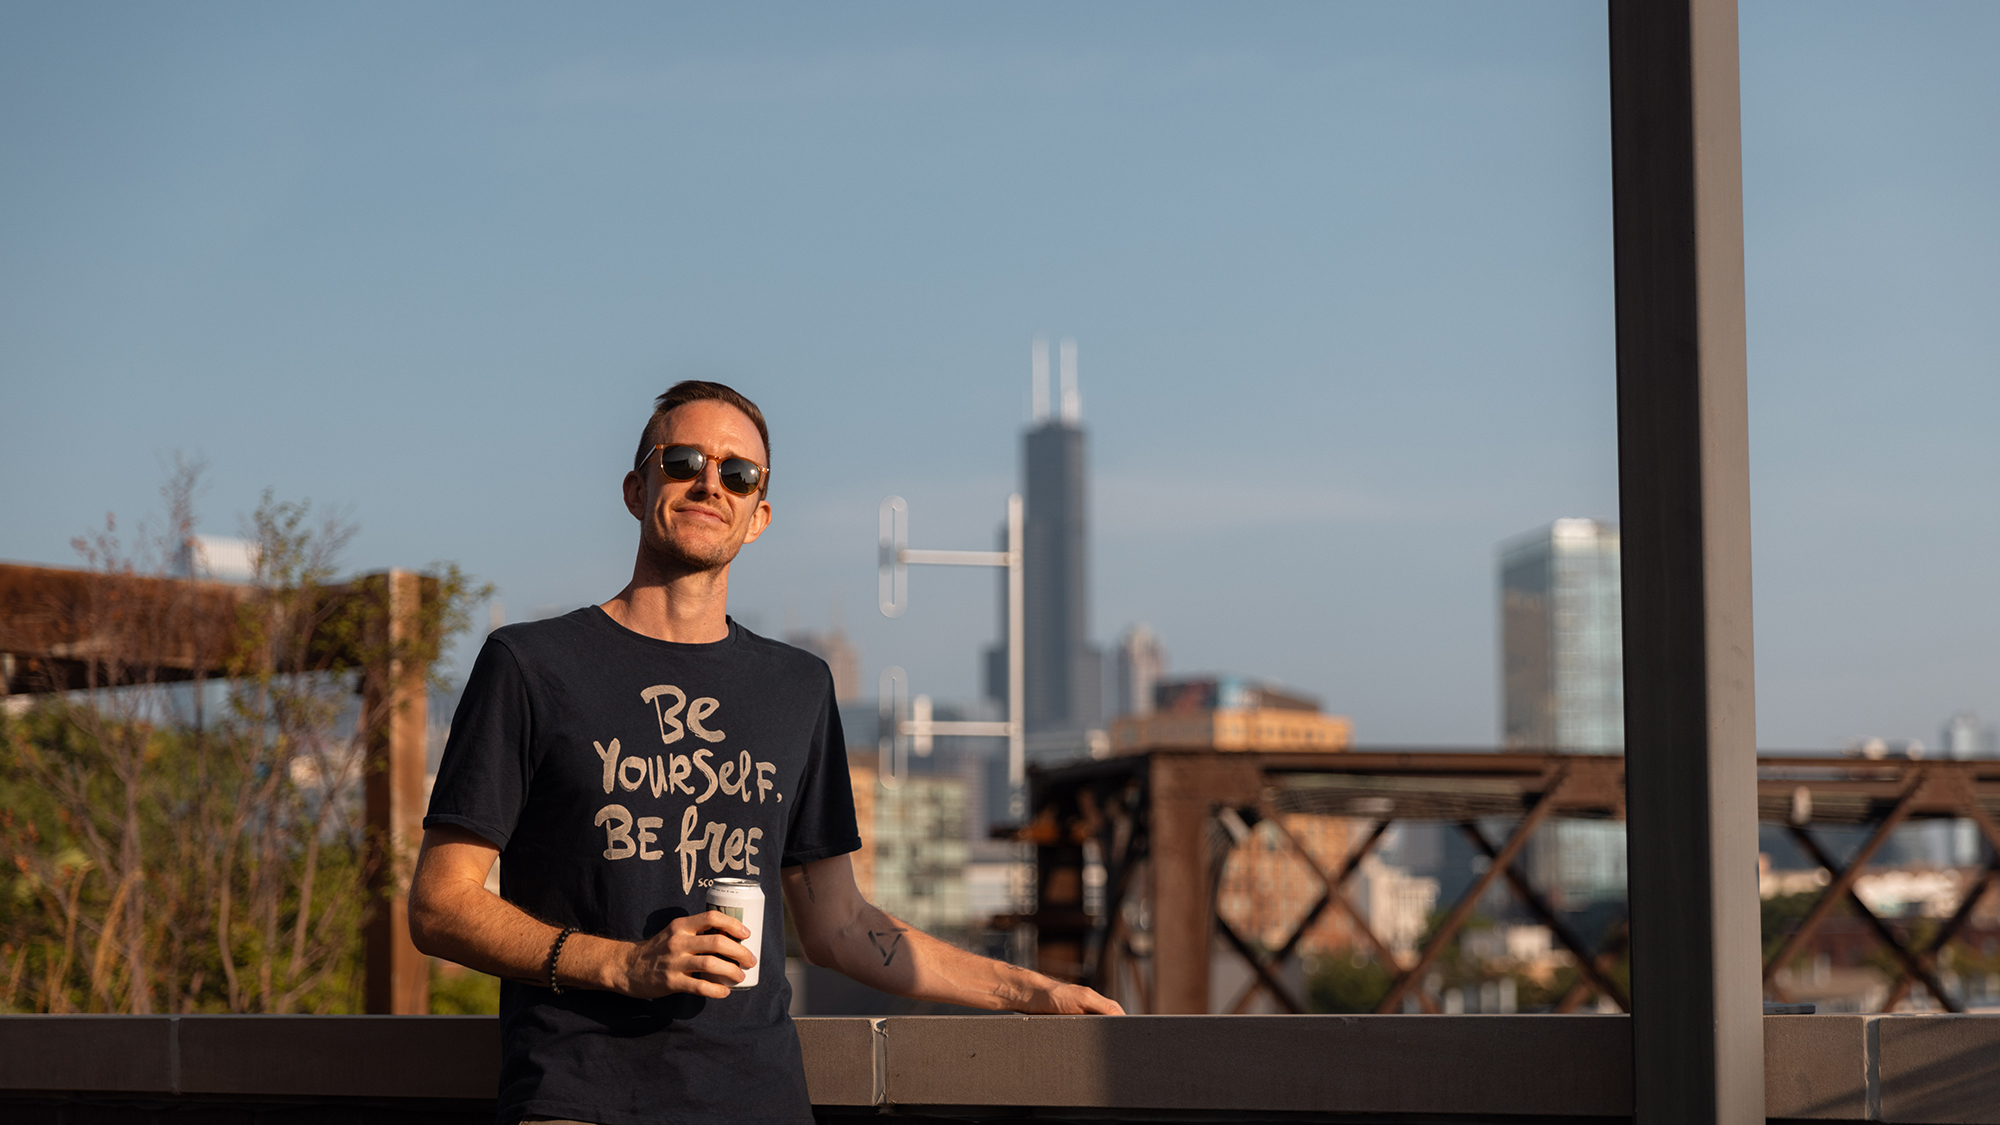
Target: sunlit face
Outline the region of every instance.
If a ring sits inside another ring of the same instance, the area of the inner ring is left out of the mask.
[[[755,540],[770,522],[770,506],[760,495],[742,496],[722,487],[718,478],[719,462],[731,457],[742,457],[768,466],[768,454],[753,421],[738,408],[718,401],[704,400],[683,404],[669,413],[652,440],[671,445],[690,445],[707,455],[708,463],[698,477],[684,482],[667,479],[654,459],[626,476],[624,490],[627,507],[641,523],[641,550],[656,555],[668,567],[710,570],[727,566],[744,544]]]

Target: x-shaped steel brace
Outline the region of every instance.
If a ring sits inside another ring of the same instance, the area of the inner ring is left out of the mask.
[[[1802,826],[1788,826],[1789,831],[1814,862],[1836,874],[1833,885],[1841,886],[1851,907],[1867,921],[1877,937],[1901,964],[1905,977],[1913,977],[1925,987],[1948,1012],[1962,1012],[1964,1006],[1947,992],[1932,970],[1929,956],[1920,956],[1909,949],[1899,934],[1871,910],[1853,889],[1854,880],[1839,868],[1831,857]],[[1886,1012],[1906,994],[1908,986],[1906,981],[1898,995],[1883,1006]],[[1977,900],[1976,890],[1961,907],[1961,913],[1969,917],[1971,904]],[[1954,918],[1953,932],[1964,922],[1964,918]],[[1852,868],[1860,868],[1858,860]]]
[[[1887,841],[1896,828],[1907,818],[1926,779],[1920,770],[1844,871],[1825,859],[1817,860],[1833,874],[1832,881],[1796,929],[1763,967],[1763,980],[1766,988],[1783,999],[1784,992],[1774,981],[1777,972],[1792,961],[1815,933],[1836,904],[1850,897],[1855,882],[1871,858]],[[1802,827],[1793,826],[1794,835],[1804,842],[1810,854],[1825,855]],[[1901,951],[1900,941],[1891,940],[1892,947]],[[1873,920],[1873,915],[1862,905],[1862,912]]]
[[[1619,956],[1625,952],[1630,940],[1629,919],[1620,919],[1611,929],[1593,963],[1600,975],[1608,975]],[[1553,1010],[1556,1014],[1565,1014],[1575,1011],[1594,990],[1588,978],[1581,976],[1558,1001]],[[1619,999],[1614,995],[1614,1003]]]
[[[1412,964],[1399,975],[1377,1009],[1377,1013],[1393,1013],[1464,925],[1491,884],[1510,866],[1536,830],[1555,808],[1554,800],[1567,784],[1567,772],[1558,772],[1547,787],[1535,800],[1494,858],[1462,896]]]
[[[1278,950],[1263,958],[1263,964],[1275,970],[1291,957],[1306,934],[1329,907],[1337,905],[1347,914],[1353,927],[1370,943],[1375,958],[1387,971],[1394,972],[1398,967],[1394,953],[1371,929],[1366,920],[1345,896],[1344,887],[1381,840],[1393,821],[1389,819],[1378,821],[1363,842],[1345,860],[1337,873],[1330,874],[1322,868],[1313,854],[1285,825],[1280,814],[1267,805],[1259,810],[1322,885],[1322,893]],[[1246,986],[1227,1010],[1230,1014],[1241,1014],[1264,985],[1261,975]],[[1435,1003],[1427,996],[1421,996],[1427,1010],[1435,1011]]]
[[[1916,956],[1926,967],[1935,965],[1937,956],[1957,935],[1971,917],[1977,905],[2000,875],[2000,857],[1990,861],[1968,889],[1955,913]],[[1906,998],[1912,985],[1912,979],[1906,971],[1898,975],[1890,992],[1883,1004],[1883,1011],[1891,1011]]]
[[[1238,955],[1249,964],[1255,974],[1254,988],[1259,987],[1269,990],[1291,1014],[1305,1014],[1307,1010],[1305,1005],[1275,973],[1272,964],[1259,956],[1256,950],[1217,913],[1215,920],[1218,930]]]
[[[1505,865],[1504,876],[1514,893],[1537,919],[1573,957],[1581,977],[1600,993],[1609,996],[1621,1011],[1630,1012],[1629,1001],[1620,988],[1600,969],[1594,955],[1529,882],[1516,860]],[[1461,823],[1460,828],[1495,867],[1499,866],[1499,853],[1474,822]]]
[[[1919,955],[1926,964],[1935,964],[1935,958],[1971,917],[1979,901],[2000,877],[2000,830],[1975,799],[1969,801],[1959,811],[1977,827],[1993,854],[1987,865],[1968,891],[1954,915]],[[1900,974],[1883,1006],[1883,1011],[1892,1011],[1907,995],[1912,982],[1907,974]]]

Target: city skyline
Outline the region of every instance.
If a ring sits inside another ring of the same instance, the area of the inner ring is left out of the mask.
[[[894,630],[871,619],[874,507],[889,492],[911,499],[914,543],[983,549],[1015,481],[1013,436],[1030,411],[1018,376],[1020,343],[1040,325],[1084,342],[1094,464],[1093,639],[1148,621],[1188,671],[1234,671],[1293,683],[1355,720],[1358,742],[1498,742],[1491,543],[1565,514],[1615,520],[1602,7],[1553,4],[1266,8],[1248,17],[1171,4],[1136,22],[1117,7],[958,13],[882,5],[766,20],[693,9],[606,8],[562,19],[530,9],[325,12],[124,7],[118,20],[32,7],[0,13],[0,137],[19,158],[0,182],[1,472],[12,482],[0,558],[59,565],[108,509],[129,529],[153,503],[162,454],[204,452],[213,466],[203,531],[228,535],[264,488],[354,513],[356,570],[450,559],[500,585],[511,619],[603,598],[623,583],[632,544],[615,491],[648,399],[677,376],[738,383],[773,416],[777,524],[740,566],[735,603],[745,620],[778,635],[792,606],[843,604],[866,684],[887,663],[909,667],[940,700],[978,696],[978,647],[991,641],[991,576],[924,573]],[[1987,493],[2000,471],[1992,329],[2000,228],[1986,203],[1993,131],[2000,18],[1984,7],[1754,4],[1742,8],[1760,742],[1832,749],[1864,737],[1931,739],[1952,713],[2000,714],[2000,602],[1985,575],[2000,529]]]

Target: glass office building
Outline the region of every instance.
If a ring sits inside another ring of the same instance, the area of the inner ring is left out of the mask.
[[[1622,754],[1624,739],[1619,532],[1613,524],[1591,519],[1559,519],[1546,527],[1505,542],[1500,550],[1503,743],[1507,749]],[[1544,829],[1531,846],[1528,864],[1533,881],[1573,905],[1623,896],[1625,885],[1625,825],[1609,821],[1556,821]]]
[[[1510,541],[1501,547],[1501,572],[1504,744],[1510,748],[1619,754],[1624,747],[1619,535],[1615,526],[1591,519],[1560,519],[1548,527]]]

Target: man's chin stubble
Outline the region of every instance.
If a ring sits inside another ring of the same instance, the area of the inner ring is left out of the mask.
[[[649,539],[646,546],[661,568],[671,572],[682,573],[718,570],[730,563],[740,548],[738,544],[722,543],[706,549],[693,547],[669,538]]]

